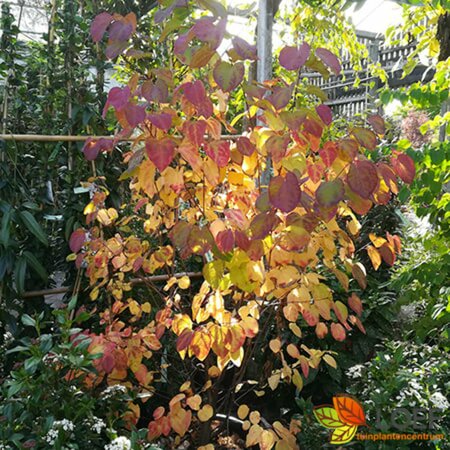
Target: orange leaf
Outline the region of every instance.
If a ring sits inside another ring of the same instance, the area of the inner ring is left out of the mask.
[[[361,404],[356,400],[349,396],[344,394],[339,394],[333,397],[333,404],[335,408],[338,413],[340,420],[346,424],[353,425],[367,425],[363,408]]]
[[[200,361],[204,361],[208,355],[211,348],[211,338],[208,332],[204,330],[196,330],[189,346],[190,353],[191,351]]]
[[[170,422],[173,430],[182,437],[187,432],[190,425],[192,419],[192,415],[191,411],[187,411],[180,407],[175,407],[170,414]]]

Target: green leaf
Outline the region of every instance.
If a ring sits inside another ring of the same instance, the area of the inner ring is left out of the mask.
[[[17,259],[15,266],[14,273],[14,277],[16,288],[18,293],[21,294],[24,292],[25,280],[26,271],[27,267],[27,262],[25,258],[21,257]]]
[[[24,314],[21,316],[21,320],[24,325],[27,326],[35,327],[36,323],[34,319],[30,316],[28,314]]]
[[[203,274],[206,280],[214,289],[218,288],[219,284],[223,277],[225,266],[224,262],[219,260],[215,260],[206,264],[203,269]]]
[[[27,262],[30,267],[41,277],[43,281],[47,281],[48,277],[48,274],[46,270],[39,261],[32,253],[28,251],[23,251],[23,255]]]
[[[346,425],[339,420],[338,412],[330,405],[325,405],[314,408],[313,413],[316,418],[320,424],[326,428],[332,429],[336,429]]]
[[[75,309],[77,302],[77,295],[74,295],[69,302],[67,307],[68,311],[71,311]]]
[[[2,219],[0,235],[0,243],[7,247],[8,245],[9,240],[10,236],[10,223],[13,212],[12,208],[3,215]]]
[[[32,214],[28,211],[21,211],[20,216],[24,224],[33,235],[41,242],[46,246],[48,246],[48,242],[47,237],[41,227]]]
[[[336,180],[326,182],[322,182],[316,192],[316,198],[319,205],[327,208],[335,206],[342,200],[343,200],[345,192],[343,182],[339,179],[334,179]]]

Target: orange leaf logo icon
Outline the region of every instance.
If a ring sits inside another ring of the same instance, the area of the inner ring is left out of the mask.
[[[341,445],[350,442],[356,434],[358,426],[367,426],[364,411],[362,406],[357,400],[346,394],[339,394],[333,397],[333,405],[324,405],[318,406],[313,409],[313,413],[320,424],[324,427],[332,430],[330,444]]]
[[[333,405],[336,410],[341,421],[349,425],[353,425],[360,426],[367,425],[363,408],[361,404],[356,400],[349,396],[344,394],[337,394],[333,399]]]

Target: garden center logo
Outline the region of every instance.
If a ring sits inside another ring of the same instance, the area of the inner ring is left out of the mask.
[[[350,396],[345,394],[339,394],[333,397],[333,405],[323,405],[315,407],[313,411],[316,418],[320,424],[326,428],[333,430],[331,436],[331,444],[341,445],[350,442],[354,437],[359,426],[367,426],[364,411],[362,406],[357,400]]]

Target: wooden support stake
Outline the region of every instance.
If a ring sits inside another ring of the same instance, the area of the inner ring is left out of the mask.
[[[135,138],[117,138],[114,136],[101,136],[77,135],[79,136],[71,135],[45,135],[23,134],[0,134],[0,140],[11,141],[34,142],[81,142],[85,141],[89,138],[95,139],[95,140],[104,138],[105,139],[115,139],[122,142],[134,142]],[[229,140],[233,140],[237,139],[243,135],[222,135],[221,139]],[[172,136],[176,138],[182,136]]]
[[[204,275],[200,272],[182,272],[171,275],[157,275],[139,278],[133,278],[129,281],[132,285],[143,284],[148,281],[153,282],[166,281],[172,277],[179,278],[186,276],[190,278],[199,278]],[[54,295],[68,292],[72,288],[64,286],[58,288],[37,290],[25,292],[22,296],[22,298],[30,298],[48,295]]]

